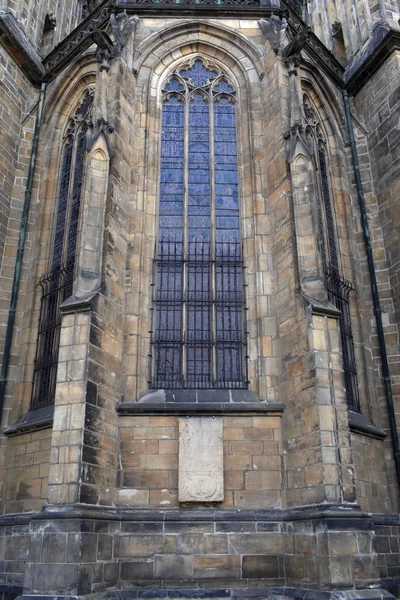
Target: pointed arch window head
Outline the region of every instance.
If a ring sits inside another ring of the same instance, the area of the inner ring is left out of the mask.
[[[220,68],[200,57],[196,57],[182,65],[168,78],[162,89],[162,125],[158,243],[155,263],[153,303],[154,310],[151,361],[151,387],[163,387],[242,388],[247,386],[243,280],[243,267],[240,239],[236,128],[236,91],[233,83]]]
[[[93,91],[88,89],[69,122],[64,135],[60,166],[58,197],[53,238],[53,246],[50,261],[50,271],[43,276],[39,282],[41,293],[41,301],[31,406],[36,409],[54,403],[61,322],[60,305],[72,294],[79,220],[86,153],[88,131],[91,126],[91,119],[94,96]]]

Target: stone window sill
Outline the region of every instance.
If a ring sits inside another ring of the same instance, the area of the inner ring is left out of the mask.
[[[386,433],[374,425],[363,415],[359,413],[353,411],[349,411],[349,426],[351,431],[359,434],[368,436],[373,438],[382,440],[386,437]]]
[[[187,415],[191,414],[200,415],[211,415],[253,413],[257,414],[266,413],[281,413],[284,409],[284,404],[260,402],[254,392],[247,390],[180,390],[160,390],[148,391],[138,402],[123,402],[118,405],[118,412],[122,415],[131,415],[135,414],[146,415],[156,414],[163,415]]]
[[[30,431],[34,431],[51,427],[53,422],[54,406],[52,405],[29,411],[26,413],[13,425],[6,427],[3,432],[6,436],[18,435]]]

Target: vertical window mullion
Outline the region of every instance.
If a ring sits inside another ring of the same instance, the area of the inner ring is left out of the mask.
[[[189,258],[188,239],[188,200],[189,184],[188,180],[189,174],[189,114],[190,100],[186,92],[184,112],[184,159],[183,163],[184,181],[183,212],[183,224],[182,253],[183,262],[182,271],[182,317],[181,321],[182,325],[181,365],[180,369],[181,373],[181,380],[183,387],[187,379],[187,359],[188,311],[187,299],[188,289],[188,262]]]
[[[210,92],[210,125],[209,132],[210,154],[210,231],[210,256],[211,260],[210,269],[210,299],[211,303],[210,318],[211,365],[211,371],[212,385],[215,386],[217,379],[217,367],[216,340],[217,334],[216,327],[217,327],[216,320],[217,318],[216,311],[216,222],[215,173],[215,160],[214,137],[214,104],[212,95]]]

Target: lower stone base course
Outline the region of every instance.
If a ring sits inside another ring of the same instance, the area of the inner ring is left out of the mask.
[[[400,571],[399,548],[400,527],[398,515],[368,515],[352,507],[325,505],[289,510],[229,510],[205,507],[198,509],[182,507],[178,509],[123,509],[92,507],[85,505],[46,506],[42,512],[28,515],[9,515],[2,517],[0,543],[0,584],[18,586],[22,599],[58,598],[62,600],[81,598],[96,600],[129,600],[139,598],[259,598],[278,600],[305,598],[309,600],[346,600],[392,598],[398,596]],[[5,598],[0,600],[14,600],[15,596]]]
[[[21,596],[16,600],[137,600],[141,599],[146,600],[251,600],[342,600],[393,600],[394,596],[387,591],[382,589],[327,591],[279,587],[275,588],[241,589],[221,589],[200,591],[196,590],[131,590],[113,591],[83,596],[63,596],[27,595]]]

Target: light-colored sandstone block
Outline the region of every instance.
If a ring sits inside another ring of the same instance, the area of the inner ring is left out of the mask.
[[[223,453],[223,424],[222,417],[194,417],[179,419],[179,502],[185,502],[224,501]]]

